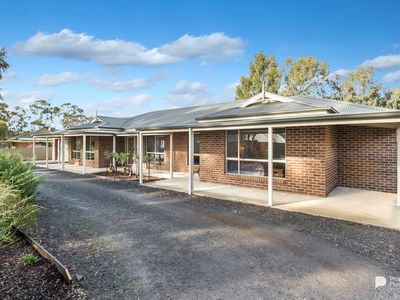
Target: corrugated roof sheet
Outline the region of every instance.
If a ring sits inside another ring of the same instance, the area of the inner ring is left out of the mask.
[[[206,125],[199,122],[201,120],[231,118],[247,116],[262,115],[266,118],[270,115],[281,113],[305,112],[320,109],[326,110],[329,114],[322,114],[318,117],[322,119],[327,118],[331,119],[335,116],[356,115],[364,114],[366,115],[395,112],[400,114],[400,110],[395,110],[352,103],[329,99],[324,99],[306,96],[298,96],[294,97],[286,97],[294,101],[288,102],[279,102],[257,103],[244,107],[239,106],[244,102],[235,101],[206,105],[179,108],[155,111],[146,113],[131,117],[121,118],[102,116],[100,122],[84,124],[70,129],[70,130],[95,129],[115,129],[119,130],[140,129],[154,129],[183,128],[201,126],[201,127]]]

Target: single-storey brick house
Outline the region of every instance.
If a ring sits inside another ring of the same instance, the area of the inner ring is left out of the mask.
[[[189,193],[193,192],[193,169],[199,166],[200,181],[263,188],[268,189],[268,203],[272,204],[272,190],[327,196],[337,185],[377,191],[397,193],[399,184],[399,163],[400,111],[334,100],[303,96],[285,97],[265,92],[259,94],[248,100],[156,111],[125,118],[99,116],[91,122],[65,131],[37,136],[53,139],[57,149],[61,152],[65,151],[63,145],[68,144],[68,155],[61,155],[62,169],[66,158],[69,164],[81,165],[84,173],[86,166],[105,167],[107,163],[104,156],[104,151],[138,153],[140,180],[143,181],[143,155],[148,154],[154,158],[153,167],[169,170],[172,177],[174,171],[189,172]]]

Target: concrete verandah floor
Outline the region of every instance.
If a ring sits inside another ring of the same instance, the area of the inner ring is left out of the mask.
[[[396,194],[371,191],[359,189],[343,187],[336,187],[326,198],[301,194],[277,191],[273,192],[273,207],[279,209],[339,219],[366,224],[380,226],[400,230],[400,207],[396,207]],[[196,174],[194,184],[194,194],[216,198],[224,200],[234,201],[263,206],[267,206],[267,191],[268,190],[211,183],[201,182]],[[184,192],[188,192],[188,175],[182,173],[172,179],[167,179],[146,183],[147,187],[148,186],[173,190]]]
[[[333,218],[366,224],[380,226],[400,230],[400,207],[395,206],[396,194],[370,191],[352,188],[341,187],[337,187],[325,198],[307,195],[277,191],[273,192],[273,207],[279,209]],[[267,190],[203,182],[200,181],[198,175],[194,175],[194,194],[225,200],[246,203],[263,206],[267,206]],[[188,173],[174,172],[174,179],[169,179],[170,173],[165,171],[151,169],[151,176],[163,178],[162,180],[154,181],[144,184],[152,187],[173,190],[186,193],[188,190]],[[65,171],[75,173],[82,174],[82,166],[70,165],[65,163]],[[105,171],[105,168],[98,168],[86,167],[87,174],[93,174]],[[50,162],[49,169],[59,170],[61,165],[56,162]],[[37,162],[38,167],[45,167],[45,162]],[[144,168],[144,174],[147,175],[147,170]]]

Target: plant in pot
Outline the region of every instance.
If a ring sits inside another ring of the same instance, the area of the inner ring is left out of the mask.
[[[146,154],[143,159],[143,160],[146,164],[148,171],[148,179],[150,179],[150,171],[151,163],[153,160],[152,156],[150,154]]]

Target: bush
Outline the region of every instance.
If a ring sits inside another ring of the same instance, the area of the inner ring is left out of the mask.
[[[31,253],[23,255],[20,259],[24,265],[28,266],[32,266],[36,264],[39,260],[39,258],[35,255]]]
[[[9,186],[4,184],[0,184],[0,241],[5,243],[13,241],[15,231],[13,227],[23,227],[27,225],[35,222],[38,210],[38,206],[34,204],[31,197],[21,198],[21,194],[17,191]]]
[[[40,178],[34,174],[34,166],[24,163],[22,156],[15,154],[4,153],[0,153],[0,182],[10,186],[16,190],[20,191],[21,198],[31,197],[35,195],[36,189],[40,182]]]
[[[23,227],[34,222],[38,211],[38,206],[35,205],[33,201],[37,187],[40,182],[40,178],[35,175],[33,171],[33,167],[24,163],[21,156],[13,154],[0,153],[0,242],[10,242],[13,240],[14,232],[13,226],[19,227]]]

